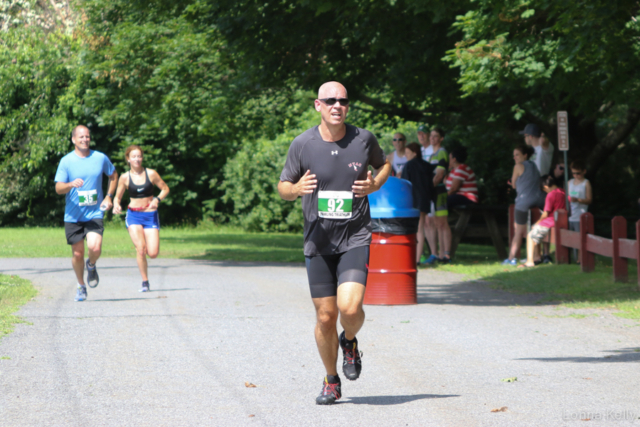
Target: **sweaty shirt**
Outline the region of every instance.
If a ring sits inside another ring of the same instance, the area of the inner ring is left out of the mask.
[[[356,180],[366,180],[369,164],[376,170],[385,164],[386,158],[374,135],[370,131],[346,124],[346,135],[338,142],[327,142],[322,139],[317,126],[309,129],[294,139],[289,149],[285,165],[279,180],[297,183],[307,170],[316,175],[317,186],[313,193],[302,196],[302,206],[304,217],[304,256],[326,255],[346,252],[352,248],[369,245],[371,241],[371,223],[368,197],[356,198],[351,187]]]
[[[55,182],[69,183],[80,177],[85,183],[79,188],[72,188],[66,195],[65,199],[66,203],[65,208],[64,222],[74,223],[85,222],[95,219],[102,219],[104,214],[99,208],[103,200],[102,180],[104,175],[111,176],[116,169],[106,155],[100,152],[91,150],[89,156],[82,158],[73,151],[62,158],[58,167],[55,177]]]

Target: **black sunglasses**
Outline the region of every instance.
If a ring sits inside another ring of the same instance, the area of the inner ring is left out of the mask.
[[[397,138],[399,139],[393,138],[393,140],[394,142],[399,141],[403,141],[406,139],[404,138]]]
[[[347,98],[326,98],[322,99],[318,99],[327,105],[329,106],[333,106],[337,101],[342,106],[348,106],[349,104],[349,99]]]

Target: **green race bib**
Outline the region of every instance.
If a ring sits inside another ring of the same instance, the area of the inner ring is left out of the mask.
[[[349,191],[319,191],[318,196],[318,214],[320,218],[341,219],[350,219],[352,216],[352,209],[353,193]]]
[[[97,190],[88,190],[86,191],[78,191],[79,199],[79,206],[92,206],[97,204]]]

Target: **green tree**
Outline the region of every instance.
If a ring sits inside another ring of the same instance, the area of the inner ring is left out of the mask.
[[[61,215],[63,205],[55,193],[52,181],[58,158],[68,150],[70,126],[64,106],[68,88],[72,81],[73,51],[76,43],[71,36],[58,29],[48,31],[38,26],[23,26],[3,31],[0,46],[0,124],[0,223],[29,222],[45,225]]]
[[[592,176],[634,130],[640,120],[640,109],[635,101],[640,93],[638,70],[640,66],[640,27],[637,22],[640,6],[636,1],[619,0],[614,1],[565,2],[506,0],[483,0],[475,2],[473,9],[458,18],[453,27],[463,33],[462,39],[448,53],[447,60],[460,70],[459,84],[466,99],[479,95],[488,95],[493,99],[491,111],[510,109],[515,117],[539,124],[547,135],[556,136],[556,111],[567,110],[570,116],[571,155],[585,158]]]

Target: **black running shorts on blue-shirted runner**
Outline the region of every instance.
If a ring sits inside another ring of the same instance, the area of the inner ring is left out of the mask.
[[[93,219],[86,222],[77,222],[75,223],[65,222],[65,233],[68,245],[73,245],[83,240],[90,231],[102,235],[104,231],[103,219]]]

